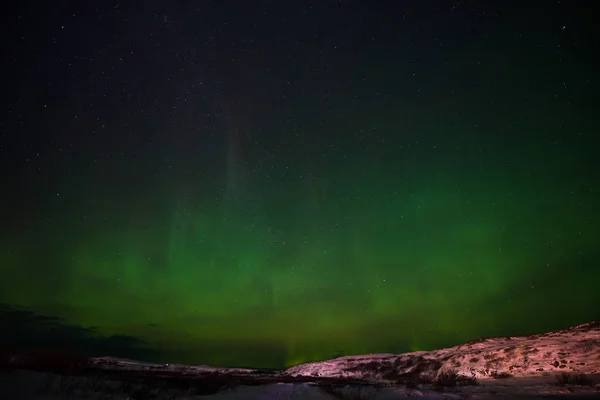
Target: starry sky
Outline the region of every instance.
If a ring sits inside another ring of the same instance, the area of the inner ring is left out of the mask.
[[[62,347],[89,354],[120,356],[156,361],[275,368],[346,354],[424,350],[457,344],[477,337],[542,332],[600,319],[600,184],[597,146],[600,121],[599,35],[593,17],[575,2],[391,1],[152,1],[55,2],[13,2],[3,15],[4,88],[1,92],[0,159],[3,179],[0,200],[0,309],[1,340],[6,347]]]

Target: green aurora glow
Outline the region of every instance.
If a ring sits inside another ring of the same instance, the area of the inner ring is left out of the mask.
[[[593,220],[595,202],[574,201],[582,187],[567,174],[557,175],[550,166],[538,176],[528,172],[544,165],[543,160],[500,173],[492,172],[497,160],[478,162],[479,174],[473,164],[446,175],[427,170],[429,160],[413,166],[417,171],[400,179],[393,160],[384,170],[351,168],[344,172],[322,172],[291,183],[283,180],[252,188],[263,197],[251,210],[243,200],[219,200],[211,204],[155,187],[137,203],[113,193],[112,203],[125,203],[123,215],[113,215],[111,205],[82,206],[39,225],[36,236],[52,242],[52,252],[60,264],[59,275],[35,282],[30,269],[31,247],[17,241],[4,241],[3,273],[11,278],[2,282],[4,297],[12,302],[55,314],[82,326],[98,326],[103,333],[119,332],[134,335],[173,350],[193,350],[196,343],[218,343],[219,352],[201,351],[207,362],[279,365],[283,356],[287,365],[343,353],[400,351],[430,348],[492,334],[526,332],[593,317],[595,312],[579,304],[598,304],[597,271],[585,264],[584,255],[597,252],[597,223]],[[221,348],[266,349],[256,360],[226,356]],[[147,205],[143,198],[162,195],[172,203],[164,209]],[[359,156],[348,163],[374,165]],[[557,155],[557,165],[569,162]],[[102,221],[107,214],[112,222]]]

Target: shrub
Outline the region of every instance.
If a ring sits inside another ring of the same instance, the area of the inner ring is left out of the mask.
[[[591,380],[587,375],[583,374],[575,374],[563,373],[556,376],[557,385],[562,386],[568,385],[591,386],[593,384]]]
[[[501,372],[499,373],[495,371],[490,374],[492,378],[497,379],[504,379],[511,378],[513,375],[507,372]]]
[[[456,371],[452,370],[442,372],[436,379],[434,383],[436,387],[441,388],[448,387],[463,386],[478,385],[477,380],[473,377],[468,377],[463,375],[459,375]]]

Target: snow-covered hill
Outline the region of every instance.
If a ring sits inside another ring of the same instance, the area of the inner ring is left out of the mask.
[[[437,379],[453,375],[459,378],[470,379],[499,379],[511,377],[540,377],[554,375],[558,373],[583,374],[589,375],[600,374],[600,322],[593,322],[563,330],[528,336],[480,339],[450,348],[401,354],[378,354],[342,357],[330,360],[299,365],[284,371],[286,375],[297,376],[358,378],[372,380],[398,380],[407,379],[423,382],[432,382]]]

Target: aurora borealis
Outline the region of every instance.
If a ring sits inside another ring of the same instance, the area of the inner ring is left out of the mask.
[[[9,12],[6,38],[10,81],[3,97],[0,156],[4,180],[1,199],[0,302],[90,330],[99,337],[131,337],[142,341],[160,361],[277,368],[343,354],[408,351],[437,348],[484,336],[524,334],[562,328],[600,318],[600,186],[597,147],[600,76],[597,72],[598,32],[585,12],[557,2],[480,5],[476,2],[266,1],[211,2],[108,2],[94,7],[21,4]],[[45,330],[28,327],[33,339]]]

